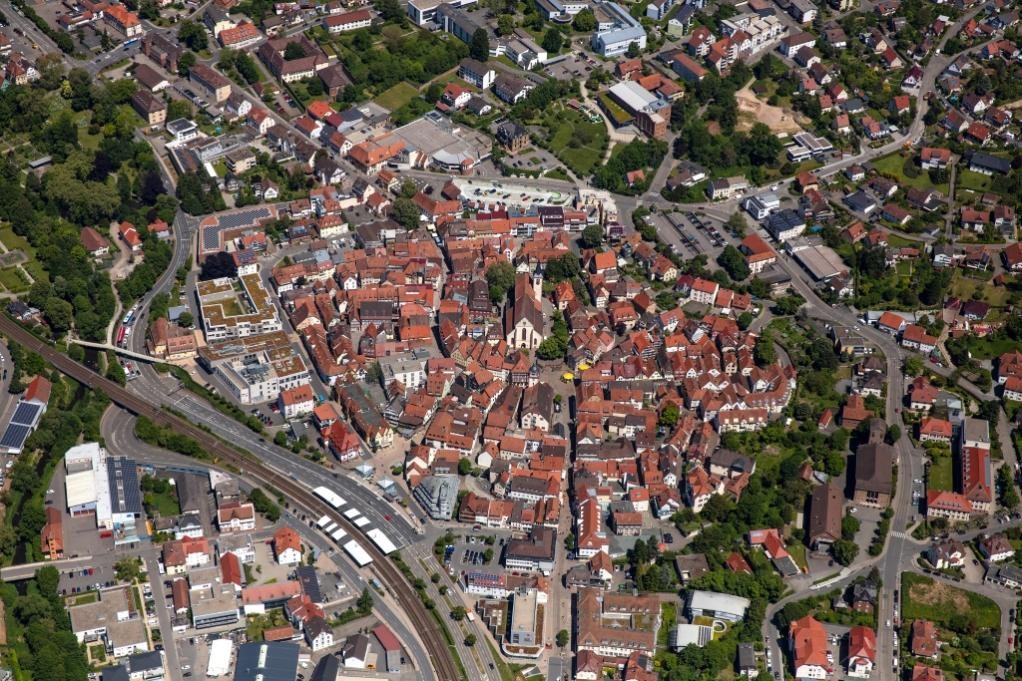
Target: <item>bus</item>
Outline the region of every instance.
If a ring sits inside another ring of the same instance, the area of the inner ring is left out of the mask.
[[[123,325],[119,327],[116,343],[117,346],[122,347],[124,346],[125,336],[125,328]]]

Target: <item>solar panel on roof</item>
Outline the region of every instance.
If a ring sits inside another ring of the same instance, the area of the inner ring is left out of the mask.
[[[15,412],[11,419],[11,423],[25,425],[34,425],[37,417],[41,410],[41,406],[37,404],[26,402],[19,402]]]
[[[0,447],[8,449],[16,449],[20,450],[31,431],[30,427],[26,425],[10,424],[0,438]]]

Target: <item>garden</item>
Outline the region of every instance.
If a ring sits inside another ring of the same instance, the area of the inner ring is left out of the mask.
[[[551,152],[578,176],[588,176],[603,157],[609,140],[605,126],[602,122],[594,123],[577,111],[562,106],[558,106],[546,111],[539,124],[547,131],[547,144]]]
[[[903,573],[902,578],[902,626],[906,635],[915,619],[924,619],[933,622],[938,627],[938,636],[943,644],[937,665],[946,672],[950,672],[963,678],[979,669],[993,671],[998,665],[997,651],[1001,613],[996,603],[988,597],[953,586],[944,581],[913,573]],[[906,664],[911,664],[911,658],[905,657]]]

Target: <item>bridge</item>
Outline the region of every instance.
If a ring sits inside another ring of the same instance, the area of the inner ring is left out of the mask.
[[[119,355],[140,361],[150,363],[161,363],[161,360],[148,355],[139,353],[107,343],[91,342],[69,337],[68,342],[83,346],[92,348],[112,351]]]
[[[34,577],[38,569],[47,566],[55,567],[60,570],[91,567],[94,558],[90,555],[49,561],[43,561],[0,568],[0,580],[7,582],[23,581]]]

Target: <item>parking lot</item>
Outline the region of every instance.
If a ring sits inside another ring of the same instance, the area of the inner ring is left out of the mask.
[[[672,234],[676,238],[668,240],[676,243],[680,242],[681,248],[675,247],[675,252],[682,257],[692,257],[696,255],[703,254],[712,259],[729,243],[737,239],[725,230],[723,223],[707,216],[701,216],[689,211],[654,214],[649,217],[656,225],[659,231],[666,236]]]
[[[586,80],[597,65],[597,62],[591,57],[582,52],[575,52],[552,64],[547,64],[545,70],[550,76],[560,80],[568,80],[575,79]]]
[[[470,535],[450,545],[445,549],[443,562],[449,573],[457,575],[463,572],[498,567],[500,555],[507,538],[490,533],[481,533],[477,536]],[[486,561],[488,551],[490,551],[490,561]]]

